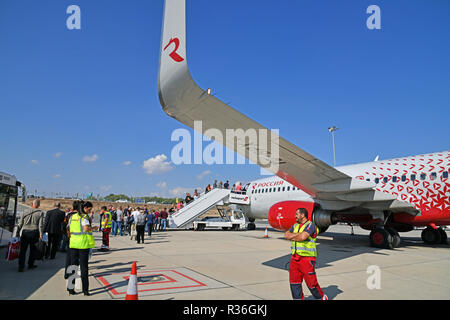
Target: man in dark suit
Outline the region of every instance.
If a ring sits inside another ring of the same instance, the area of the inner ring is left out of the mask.
[[[59,246],[61,238],[62,228],[63,223],[65,216],[64,211],[60,210],[60,206],[61,206],[59,202],[54,202],[54,209],[47,212],[44,222],[44,233],[47,232],[48,234],[48,244],[45,256],[47,260],[48,259],[55,259],[56,252]]]

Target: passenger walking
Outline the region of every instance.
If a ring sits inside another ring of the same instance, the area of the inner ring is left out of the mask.
[[[323,292],[318,283],[315,268],[317,254],[316,245],[316,239],[319,231],[315,224],[309,220],[308,211],[304,208],[298,208],[296,212],[296,219],[297,223],[292,226],[285,234],[285,239],[291,240],[291,258],[289,272],[289,279],[292,296],[294,300],[303,300],[302,282],[304,279],[313,296],[317,299],[328,300],[328,298]]]
[[[29,246],[30,248],[30,252],[28,260],[28,268],[33,269],[37,267],[34,263],[35,258],[37,249],[36,249],[35,245],[42,237],[44,233],[44,213],[39,209],[40,205],[40,199],[35,199],[32,204],[32,209],[30,213],[24,214],[20,218],[18,226],[18,231],[21,234],[20,239],[19,266],[18,271],[22,273],[25,265],[26,253]]]
[[[111,231],[112,221],[112,216],[110,212],[108,211],[106,206],[102,206],[101,209],[102,214],[103,218],[100,223],[102,228],[103,233],[102,236],[102,245],[100,251],[109,251],[109,236]]]
[[[159,216],[160,214],[158,210],[156,211],[155,212],[154,228],[153,232],[154,231],[156,232],[158,228],[160,219]]]
[[[61,237],[62,233],[62,228],[65,216],[64,211],[60,210],[61,205],[60,202],[54,202],[54,209],[47,212],[44,221],[44,233],[48,233],[48,244],[46,249],[45,258],[48,259],[55,259],[56,253],[60,244]]]
[[[78,201],[78,207],[75,213],[71,217],[69,221],[69,245],[71,252],[71,265],[79,266],[81,274],[82,286],[82,290],[85,296],[89,296],[88,264],[90,249],[95,248],[95,242],[92,233],[92,225],[89,216],[91,213],[93,206],[91,202]],[[72,288],[68,287],[67,289],[69,294],[75,294],[74,285],[75,279],[73,279]],[[107,215],[110,212],[106,212]]]
[[[117,228],[120,235],[121,236],[123,236],[123,230],[124,216],[121,205],[116,211],[117,219]]]
[[[215,180],[213,184],[213,187],[211,188],[216,189],[217,187],[217,180]]]
[[[131,216],[132,218],[131,233],[130,239],[133,240],[133,237],[136,237],[137,233],[136,235],[137,230],[136,227],[137,220],[137,217],[140,213],[140,207],[137,207],[136,210],[132,211]]]
[[[222,189],[223,188],[223,184],[221,180],[218,185],[218,188]]]
[[[224,185],[225,190],[226,189],[229,189],[229,181],[227,180]]]
[[[142,243],[141,242],[141,240],[143,244],[144,242],[146,219],[144,211],[144,210],[140,210],[136,217],[135,222],[136,220],[136,230],[137,234],[136,239],[138,244]]]
[[[166,231],[167,223],[168,214],[166,210],[168,208],[164,208],[161,212],[160,214],[161,222],[160,226],[160,230],[165,231]]]
[[[150,237],[152,233],[153,229],[153,227],[155,216],[155,210],[152,210],[147,216],[147,221],[146,223],[148,232],[148,236]]]
[[[117,213],[113,206],[110,212],[111,212],[112,224],[112,235],[115,236],[116,236],[117,230]]]

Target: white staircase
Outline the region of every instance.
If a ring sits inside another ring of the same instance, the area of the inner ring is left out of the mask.
[[[230,190],[226,189],[222,189],[216,188],[207,193],[202,195],[175,213],[170,216],[168,220],[169,223],[168,228],[182,228],[193,222],[198,217],[212,208],[216,205],[220,205],[228,202],[228,198],[230,194]]]

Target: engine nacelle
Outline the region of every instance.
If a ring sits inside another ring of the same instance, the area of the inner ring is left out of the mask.
[[[336,224],[338,220],[337,216],[333,213],[326,212],[319,209],[318,210],[314,210],[315,205],[314,202],[298,201],[284,201],[276,204],[272,206],[269,210],[268,218],[270,225],[274,228],[278,230],[285,231],[290,229],[290,227],[296,223],[296,210],[301,207],[305,208],[308,212],[311,221],[311,212],[312,214],[312,220],[317,227],[322,231],[327,229],[331,225]]]
[[[269,210],[268,217],[269,224],[274,228],[278,230],[285,231],[290,229],[290,227],[296,223],[296,210],[301,207],[305,208],[310,216],[313,211],[314,207],[314,202],[298,201],[285,201],[274,204]]]

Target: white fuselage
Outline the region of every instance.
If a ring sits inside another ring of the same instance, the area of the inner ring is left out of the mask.
[[[448,178],[450,165],[450,151],[436,153],[365,163],[336,167],[336,169],[356,179],[372,181],[377,184],[375,190],[396,195],[398,200],[411,203],[420,211],[435,210],[447,212],[450,208],[450,179]],[[246,195],[250,197],[250,206],[241,206],[248,218],[265,219],[271,206],[279,202],[291,200],[314,202],[313,197],[298,188],[276,176],[249,182]]]

